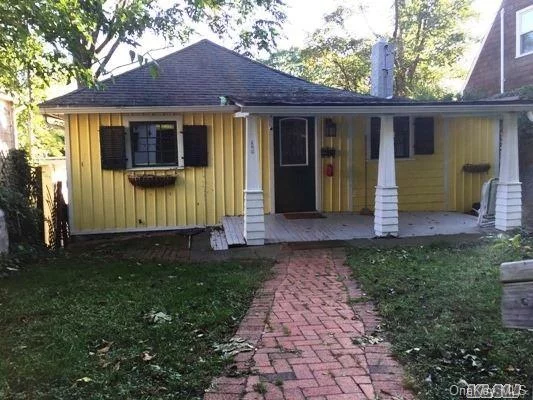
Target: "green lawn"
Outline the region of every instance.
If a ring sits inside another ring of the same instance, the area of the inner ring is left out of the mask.
[[[478,245],[452,247],[441,245],[384,249],[354,249],[348,259],[356,278],[362,285],[364,291],[376,301],[380,313],[384,320],[384,329],[393,345],[393,350],[408,372],[407,385],[413,387],[420,399],[450,399],[449,387],[462,379],[469,383],[513,383],[527,385],[530,399],[533,380],[533,332],[502,328],[500,310],[501,287],[499,281],[499,266],[501,262],[516,260],[525,257],[531,258],[529,246],[516,240],[486,240]]]
[[[120,259],[109,249],[104,252],[68,255],[26,268],[21,274],[0,281],[0,399],[201,399],[212,377],[220,373],[227,363],[213,349],[214,343],[223,343],[231,337],[250,304],[254,293],[268,273],[270,266],[262,262],[246,263],[159,264]],[[149,315],[151,311],[166,313],[172,320],[154,324]]]

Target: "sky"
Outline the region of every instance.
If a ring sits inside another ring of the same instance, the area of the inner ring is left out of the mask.
[[[340,5],[348,7],[357,2],[349,0],[286,0],[287,21],[284,23],[281,37],[278,41],[278,49],[285,49],[295,46],[300,47],[305,45],[308,35],[322,25],[324,15],[333,11]],[[391,24],[382,21],[392,21],[392,0],[359,0],[356,4],[362,4],[361,8],[348,20],[346,24],[355,37],[372,37],[389,34],[393,31]],[[481,45],[481,41],[488,32],[500,4],[500,0],[473,0],[473,7],[478,16],[471,21],[466,28],[479,41],[468,49],[461,64],[465,70],[469,70]],[[198,34],[192,36],[188,44],[191,44],[205,38],[209,39],[224,46],[231,47],[231,42],[219,38],[208,30],[200,28]],[[139,52],[165,47],[165,43],[153,35],[148,35],[140,41],[142,47]],[[128,47],[124,46],[118,50],[110,64],[110,69],[120,65],[127,64],[130,60]],[[155,58],[159,58],[186,45],[181,45],[150,53]],[[451,89],[459,92],[462,88],[462,80],[446,82]],[[73,87],[54,88],[52,96],[67,92]],[[117,69],[112,72],[116,75],[139,64],[134,64],[129,67]],[[159,0],[163,2],[169,0]]]

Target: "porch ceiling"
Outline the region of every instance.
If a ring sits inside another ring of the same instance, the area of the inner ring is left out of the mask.
[[[323,213],[327,218],[309,219],[287,219],[283,214],[265,215],[265,243],[275,243],[338,240],[363,239],[374,238],[374,216],[364,216],[354,213]],[[469,234],[477,234],[484,231],[477,226],[477,218],[469,215],[451,212],[408,212],[399,214],[399,237],[435,236],[440,235]],[[224,225],[229,225],[235,230],[243,231],[243,217],[224,217]]]

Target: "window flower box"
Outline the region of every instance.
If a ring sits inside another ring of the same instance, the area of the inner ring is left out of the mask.
[[[490,170],[490,164],[486,163],[482,163],[480,164],[467,164],[463,165],[463,168],[462,168],[464,172],[473,173],[484,173]]]
[[[167,186],[174,185],[177,177],[174,175],[163,175],[145,174],[141,175],[129,174],[128,177],[129,182],[134,186],[142,188],[154,188],[163,187]]]

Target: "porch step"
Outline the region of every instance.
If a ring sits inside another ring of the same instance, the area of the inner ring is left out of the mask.
[[[210,239],[210,243],[213,250],[217,251],[222,250],[228,250],[228,244],[226,238],[226,236],[223,230],[216,229],[211,231]]]
[[[243,225],[241,217],[224,217],[222,221],[225,235],[229,247],[246,246],[246,242],[243,233]]]

